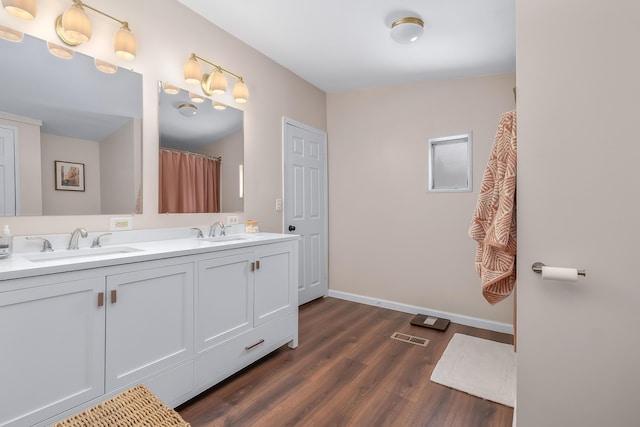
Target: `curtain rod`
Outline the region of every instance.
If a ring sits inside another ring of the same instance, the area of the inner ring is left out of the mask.
[[[203,154],[191,152],[190,151],[174,149],[172,148],[162,147],[159,149],[178,153],[184,153],[192,155],[209,159],[213,160],[222,161],[222,157],[221,156],[217,157],[208,156]]]

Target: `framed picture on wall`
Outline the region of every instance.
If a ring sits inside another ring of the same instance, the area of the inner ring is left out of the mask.
[[[76,163],[64,161],[54,161],[55,181],[55,190],[70,191],[85,191],[85,180],[84,163]]]

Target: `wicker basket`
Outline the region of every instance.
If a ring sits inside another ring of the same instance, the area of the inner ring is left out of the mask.
[[[189,427],[191,425],[184,421],[177,412],[167,406],[153,394],[144,385],[138,385],[97,405],[54,425],[53,427],[110,427],[114,426],[123,427],[133,427],[146,426],[150,427],[181,426]]]

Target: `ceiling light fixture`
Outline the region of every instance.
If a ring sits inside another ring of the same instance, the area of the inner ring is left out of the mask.
[[[197,112],[197,108],[194,104],[188,103],[183,103],[178,106],[178,110],[180,114],[186,117],[190,117],[194,116]]]
[[[4,26],[0,26],[0,38],[4,39],[9,41],[18,42],[22,41],[23,37],[23,33]]]
[[[227,83],[224,73],[230,74],[238,80],[234,86],[233,93],[235,101],[239,103],[246,103],[248,99],[248,89],[242,77],[226,69],[192,53],[184,66],[184,78],[187,83],[196,84],[200,84],[204,93],[209,96],[213,94],[225,94]],[[198,60],[202,61],[214,67],[211,73],[207,74],[202,73]]]
[[[424,29],[424,24],[423,20],[417,17],[405,17],[395,20],[391,25],[391,37],[397,42],[403,44],[407,44],[415,42],[422,36]]]
[[[135,39],[130,30],[127,22],[113,17],[79,0],[73,0],[73,5],[57,18],[55,24],[57,33],[60,39],[66,44],[70,46],[77,46],[82,43],[89,41],[92,35],[92,27],[91,22],[84,9],[86,8],[96,12],[119,23],[121,27],[114,36],[114,52],[123,58],[131,60],[135,58],[137,48]]]
[[[37,11],[37,0],[2,0],[2,3],[6,11],[10,14],[18,18],[26,20],[33,20],[36,15]]]

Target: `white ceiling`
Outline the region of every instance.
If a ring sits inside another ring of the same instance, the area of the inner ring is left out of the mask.
[[[326,92],[331,92],[416,82],[426,80],[456,78],[515,72],[515,0],[252,0],[178,0],[185,5],[223,29]],[[421,39],[410,45],[397,44],[390,37],[391,22],[402,16],[419,16],[425,23],[425,31]]]

